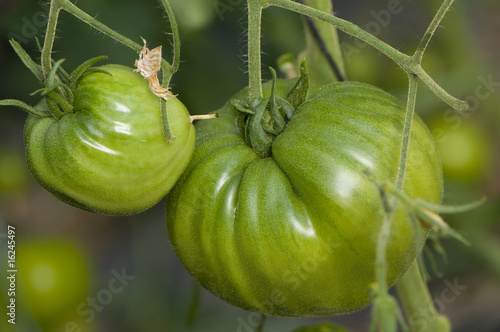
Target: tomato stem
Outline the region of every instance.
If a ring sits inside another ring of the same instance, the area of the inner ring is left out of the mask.
[[[55,37],[58,19],[59,15],[62,5],[65,0],[52,0],[51,2],[47,26],[43,48],[42,47],[41,61],[42,69],[44,77],[47,78],[51,70],[52,66],[52,60],[51,56]]]
[[[248,0],[248,59],[249,81],[249,98],[252,99],[263,98],[262,85],[261,60],[261,25],[263,4],[261,0]]]
[[[418,85],[418,78],[416,75],[408,74],[409,84],[406,111],[405,121],[403,131],[403,135],[402,139],[400,156],[396,186],[397,190],[402,190],[403,188],[406,170],[407,159],[408,155],[411,133],[411,129],[415,111],[416,100]]]
[[[163,67],[163,87],[167,88],[174,73],[176,73],[179,68],[180,64],[180,48],[181,44],[177,21],[176,20],[174,12],[170,3],[168,0],[160,0],[168,16],[169,21],[172,32],[173,40],[173,56],[172,63],[168,66],[169,70],[165,70]]]
[[[427,331],[440,332],[447,332],[451,331],[451,325],[447,317],[438,313],[434,305],[429,291],[418,266],[418,262],[416,260],[408,270],[398,281],[396,285],[397,291],[411,328],[412,332],[423,332]]]
[[[301,14],[327,22],[333,25],[338,29],[365,42],[387,56],[409,74],[415,74],[423,81],[425,85],[441,99],[456,110],[460,111],[464,111],[468,109],[468,104],[452,96],[439,86],[421,67],[418,57],[409,56],[401,52],[354,24],[330,14],[290,0],[268,0],[267,5],[284,8]],[[442,17],[443,8],[437,15],[426,35],[423,45],[420,52],[423,52],[431,36],[434,32]],[[444,5],[449,7],[451,0],[446,0]]]
[[[424,53],[426,49],[430,42],[430,41],[442,20],[446,14],[449,10],[454,1],[455,0],[444,0],[438,11],[435,15],[426,32],[421,40],[419,45],[413,56],[418,63],[421,63]]]

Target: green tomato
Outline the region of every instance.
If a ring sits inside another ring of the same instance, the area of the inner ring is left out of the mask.
[[[89,283],[90,265],[85,251],[74,242],[60,238],[45,238],[47,239],[33,240],[23,239],[18,242],[16,253],[19,281],[19,290],[32,315],[40,321],[45,322],[56,320],[62,317],[67,318],[68,314],[74,313],[79,304],[85,301]]]
[[[490,165],[491,145],[482,128],[473,122],[456,116],[440,119],[436,119],[430,122],[430,128],[438,147],[442,162],[444,175],[446,179],[467,183],[477,181],[484,178]]]
[[[115,215],[126,215],[140,212],[152,206],[164,197],[174,184],[188,163],[194,149],[195,132],[186,109],[178,99],[173,98],[166,102],[171,129],[176,138],[173,143],[167,144],[163,135],[160,107],[160,99],[151,92],[147,82],[141,75],[126,67],[115,65],[100,66],[113,76],[99,72],[85,74],[74,90],[74,113],[68,113],[58,120],[52,117],[38,118],[30,115],[25,126],[25,140],[28,165],[36,180],[46,189],[64,202],[92,211]]]
[[[167,204],[167,226],[172,247],[189,273],[211,292],[235,306],[276,316],[323,316],[352,312],[370,304],[369,288],[374,281],[376,239],[385,213],[377,185],[364,174],[368,170],[380,181],[396,181],[405,113],[404,105],[394,97],[370,85],[350,82],[327,85],[299,107],[285,129],[272,143],[272,157],[260,158],[240,134],[235,125],[235,112],[229,103],[219,110],[219,119],[197,123],[197,148],[188,168],[170,193]],[[439,155],[431,135],[419,116],[414,117],[404,189],[409,196],[435,203],[441,202],[443,183]],[[394,214],[387,253],[389,286],[405,272],[421,249],[423,243],[416,243],[414,229],[401,203]],[[284,97],[291,83],[279,82],[278,95]],[[243,90],[236,98],[244,97],[247,92]],[[265,94],[269,96],[270,85],[266,85]],[[428,230],[421,229],[423,240]]]

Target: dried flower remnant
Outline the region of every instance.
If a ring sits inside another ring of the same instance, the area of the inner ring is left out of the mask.
[[[141,37],[144,43],[143,48],[139,54],[139,59],[135,61],[134,65],[138,68],[134,72],[139,72],[144,78],[148,79],[150,90],[157,96],[166,100],[168,100],[175,97],[169,89],[162,87],[159,81],[157,74],[161,70],[162,52],[162,46],[159,46],[151,50],[146,47],[147,43],[145,39]]]

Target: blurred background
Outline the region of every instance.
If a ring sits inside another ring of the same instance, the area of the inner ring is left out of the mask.
[[[32,179],[24,160],[23,127],[27,114],[14,108],[0,108],[0,269],[7,271],[7,224],[16,227],[18,276],[16,331],[89,331],[93,332],[166,331],[254,331],[257,315],[232,307],[202,289],[197,317],[188,325],[190,304],[195,293],[194,282],[177,260],[170,247],[165,224],[165,201],[139,215],[124,218],[108,217],[83,211],[64,204],[45,191]],[[416,110],[428,124],[439,146],[446,180],[444,202],[448,204],[465,203],[487,195],[489,201],[480,208],[460,215],[444,216],[447,221],[470,239],[472,245],[467,247],[453,240],[442,239],[446,258],[429,246],[426,261],[432,278],[429,284],[437,309],[449,316],[455,331],[500,332],[500,151],[500,2],[496,0],[459,0],[444,20],[424,58],[424,67],[448,92],[469,101],[472,111],[460,117],[421,85]],[[223,105],[229,97],[247,84],[245,64],[245,0],[172,0],[180,26],[182,45],[182,65],[173,80],[173,90],[193,114],[207,113]],[[29,95],[40,87],[11,49],[7,39],[14,38],[35,58],[39,59],[35,37],[43,39],[47,7],[46,1],[0,0],[0,99],[13,98],[35,105],[37,98]],[[383,40],[403,51],[412,53],[441,1],[396,1],[402,10],[388,16],[382,14],[394,0],[333,1],[336,14],[366,28]],[[78,6],[112,28],[140,43],[140,36],[144,36],[152,47],[162,44],[165,53],[169,50],[168,25],[157,2],[124,0],[86,0],[78,2]],[[54,58],[66,58],[65,68],[71,70],[87,59],[104,54],[109,56],[109,62],[132,66],[137,55],[63,12],[58,29]],[[405,100],[407,81],[404,72],[376,51],[341,33],[340,38],[349,79],[374,84]],[[298,54],[306,47],[302,19],[297,15],[273,8],[264,11],[263,64],[275,66],[276,59],[283,53]],[[333,321],[355,331],[367,331],[371,313],[368,308],[350,315],[320,319],[269,318],[264,331],[290,331],[313,322]],[[2,278],[0,331],[8,331],[5,312],[8,283]]]

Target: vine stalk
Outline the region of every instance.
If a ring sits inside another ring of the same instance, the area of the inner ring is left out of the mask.
[[[409,74],[417,75],[425,85],[441,99],[453,108],[459,111],[466,111],[469,107],[467,103],[452,96],[439,86],[421,67],[420,61],[415,57],[407,55],[401,52],[367,32],[360,27],[350,22],[302,4],[288,0],[266,0],[266,6],[274,6],[286,9],[314,18],[330,23],[340,30],[365,42],[390,58],[404,70]],[[445,5],[446,5],[453,0],[446,0]],[[437,18],[435,22],[439,23]]]
[[[261,58],[261,25],[263,4],[261,0],[248,0],[248,59],[249,81],[249,98],[252,99],[260,98],[263,96],[262,87]]]

